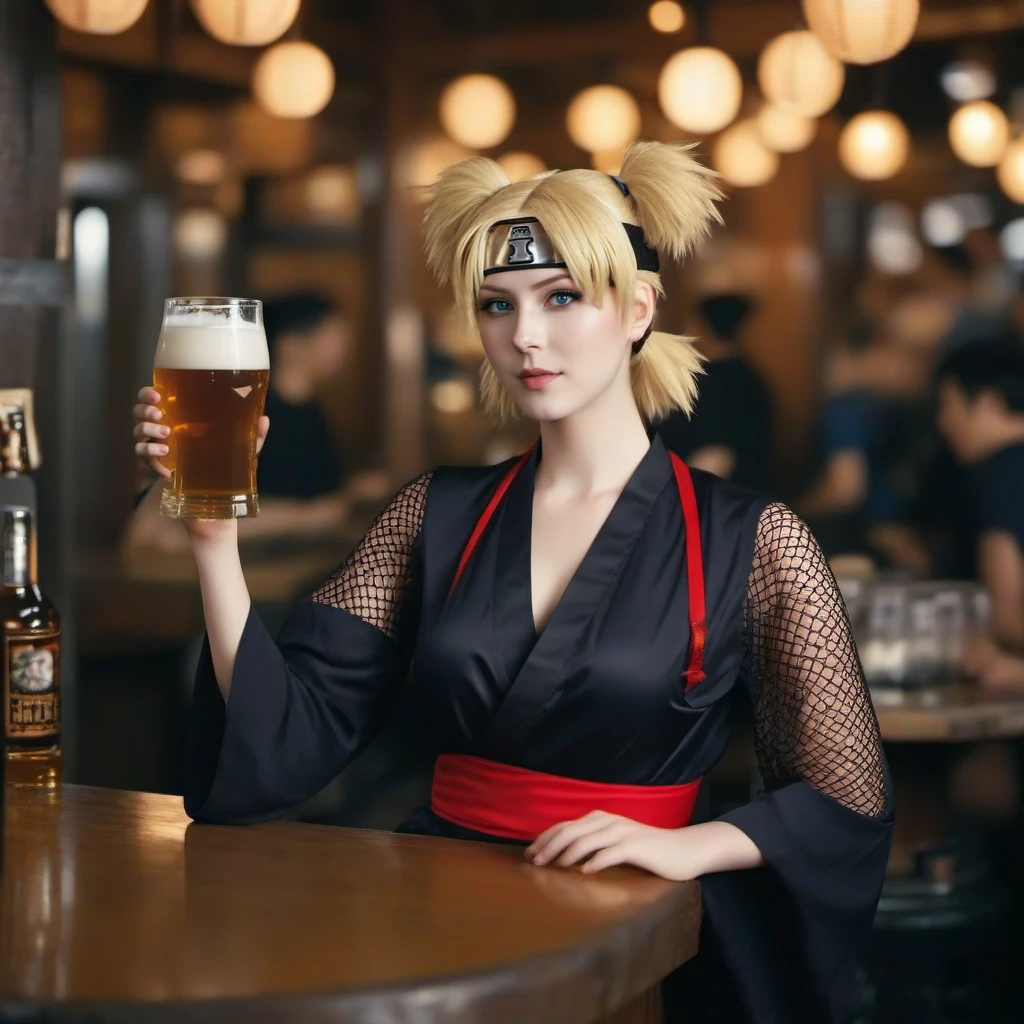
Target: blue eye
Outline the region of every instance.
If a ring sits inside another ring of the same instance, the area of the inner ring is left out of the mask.
[[[570,305],[575,301],[581,298],[580,293],[569,290],[560,290],[551,294],[550,300],[553,305],[562,307]]]
[[[491,313],[503,313],[511,311],[512,307],[511,303],[506,300],[498,299],[493,299],[483,302],[480,307],[481,311]]]

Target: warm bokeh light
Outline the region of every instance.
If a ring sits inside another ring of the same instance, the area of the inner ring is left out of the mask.
[[[149,0],[46,0],[46,5],[61,24],[70,29],[86,33],[107,35],[120,33],[131,27],[141,17]]]
[[[1024,218],[1018,218],[1004,225],[999,237],[1001,250],[1005,259],[1010,263],[1019,264],[1024,263]]]
[[[914,34],[920,11],[919,0],[803,0],[804,13],[809,27],[820,39],[832,55],[848,64],[873,64],[890,58],[906,47]]]
[[[500,156],[497,161],[511,181],[518,181],[542,173],[547,170],[546,164],[536,155],[528,152],[516,151],[511,151]]]
[[[805,149],[815,137],[817,130],[817,122],[812,118],[807,117],[794,110],[766,102],[760,109],[756,118],[757,129],[762,142],[769,148],[781,153],[792,153]]]
[[[304,187],[306,203],[311,212],[323,218],[338,221],[351,221],[356,219],[359,206],[358,188],[354,168],[342,165],[323,165],[310,171],[305,180]]]
[[[648,20],[652,28],[659,32],[669,34],[681,31],[686,24],[686,13],[682,6],[674,0],[657,0],[648,8]]]
[[[1009,144],[1004,155],[997,168],[997,179],[1001,188],[1008,197],[1017,203],[1024,204],[1024,138],[1018,138]]]
[[[730,126],[716,139],[712,152],[712,165],[730,184],[740,187],[753,187],[766,184],[776,175],[779,165],[779,155],[764,145],[758,132],[756,122],[752,119],[744,119]]]
[[[909,133],[901,120],[889,111],[873,110],[858,115],[845,125],[839,140],[839,158],[846,170],[855,177],[865,180],[882,180],[892,177],[902,168],[909,154],[910,142]]]
[[[335,76],[333,65],[325,52],[308,42],[292,41],[277,44],[264,52],[255,65],[253,77],[253,93],[262,108],[275,117],[300,119],[314,116],[326,107],[334,92]]]
[[[431,184],[444,169],[473,155],[471,151],[447,138],[439,137],[422,142],[411,154],[408,170],[408,185],[413,186],[426,186]]]
[[[695,133],[705,134],[719,131],[734,120],[738,112],[742,96],[742,78],[734,61],[722,51],[711,47],[692,47],[676,53],[664,65],[659,76],[658,90],[659,102],[666,117],[676,126]]]
[[[201,149],[185,153],[177,161],[174,168],[176,177],[185,183],[200,185],[216,185],[224,179],[227,173],[227,162],[223,154],[215,150]]]
[[[212,259],[220,253],[226,241],[227,228],[224,218],[215,210],[203,208],[184,209],[175,219],[173,229],[173,239],[176,250],[183,257],[195,260],[203,260]]]
[[[758,79],[763,93],[772,103],[790,108],[808,117],[818,117],[830,110],[840,98],[845,81],[845,71],[842,63],[830,54],[814,34],[807,31],[791,31],[776,37],[768,43],[762,52],[758,64]]]
[[[514,97],[506,84],[495,76],[480,74],[471,74],[455,79],[442,92],[439,102],[439,116],[442,127],[454,141],[473,149],[485,149],[499,144],[507,138],[515,122],[516,108]]]
[[[451,415],[457,415],[467,412],[473,408],[475,397],[473,388],[467,381],[460,379],[453,379],[435,383],[430,390],[431,402],[438,411]]]
[[[594,152],[591,156],[591,163],[593,168],[612,175],[617,175],[621,168],[621,164],[628,147],[617,149]]]
[[[981,100],[965,104],[952,115],[948,128],[949,140],[954,153],[967,164],[978,167],[992,167],[999,163],[1005,153],[1010,134],[1008,119],[1001,109],[989,101]]]
[[[210,35],[226,44],[256,46],[266,45],[280,38],[293,25],[300,6],[300,0],[194,0],[190,0],[193,10],[199,22]]]
[[[923,249],[914,229],[913,215],[907,207],[897,202],[885,202],[878,205],[871,213],[868,227],[867,250],[870,262],[883,273],[891,275],[903,275],[912,273],[919,268],[923,260]]]
[[[574,97],[567,110],[566,122],[569,136],[576,145],[589,152],[606,151],[624,147],[635,141],[641,130],[641,117],[639,107],[631,94],[618,86],[608,85],[596,85],[583,90]]]

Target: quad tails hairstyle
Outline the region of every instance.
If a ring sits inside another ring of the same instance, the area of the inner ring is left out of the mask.
[[[715,203],[721,196],[714,173],[690,156],[691,145],[639,141],[626,152],[619,176],[629,193],[625,195],[612,176],[592,169],[553,171],[512,183],[496,162],[479,156],[444,170],[432,188],[424,217],[426,257],[440,284],[451,284],[460,318],[474,331],[477,323],[477,295],[483,279],[489,230],[496,222],[521,216],[539,219],[578,287],[592,300],[602,304],[611,282],[616,290],[625,321],[632,309],[638,281],[650,283],[661,297],[664,293],[659,274],[640,270],[623,223],[640,225],[648,243],[664,257],[680,259],[692,252],[721,218]],[[631,360],[631,384],[639,410],[647,423],[659,420],[676,408],[692,412],[702,360],[690,338],[654,331]],[[481,395],[484,408],[501,422],[520,413],[485,359],[481,369]]]

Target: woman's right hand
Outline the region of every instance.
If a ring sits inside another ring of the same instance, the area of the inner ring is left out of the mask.
[[[172,471],[160,460],[169,453],[168,439],[171,429],[161,423],[163,414],[159,406],[161,395],[152,386],[145,386],[138,391],[138,403],[133,407],[135,448],[135,453],[140,460],[164,479],[171,479]],[[237,533],[237,521],[233,519],[225,520],[211,520],[194,519],[181,521],[194,541],[217,540],[229,533],[233,535]],[[268,417],[262,416],[257,427],[256,452],[258,456],[264,445],[269,429],[270,422]]]

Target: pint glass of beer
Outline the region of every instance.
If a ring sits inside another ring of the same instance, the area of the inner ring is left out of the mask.
[[[166,482],[160,504],[161,513],[172,518],[220,519],[258,515],[255,448],[259,417],[263,414],[269,376],[269,357],[262,316],[262,304],[257,300],[210,297],[167,298],[154,363],[154,386],[161,396],[162,423],[170,428],[165,461],[173,476]]]

